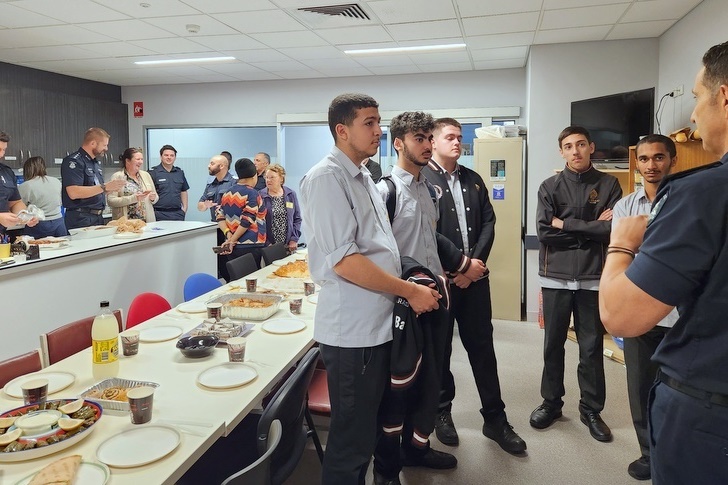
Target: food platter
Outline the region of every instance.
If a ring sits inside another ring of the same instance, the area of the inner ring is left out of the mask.
[[[66,388],[75,382],[76,377],[73,373],[58,371],[51,372],[49,371],[23,375],[16,378],[7,383],[4,388],[4,392],[9,396],[16,398],[22,398],[23,396],[21,385],[27,381],[41,378],[49,380],[47,393],[50,395]]]
[[[36,239],[31,239],[26,241],[30,245],[37,245],[41,249],[46,249],[50,250],[59,249],[65,248],[69,246],[69,240],[66,238],[60,238],[49,236],[44,238]]]
[[[105,465],[106,464],[83,460],[80,465],[73,481],[73,485],[107,485],[111,475],[109,468]],[[40,470],[15,483],[15,485],[29,485],[32,480]]]
[[[52,425],[50,431],[26,437],[22,436],[8,445],[0,446],[0,462],[15,462],[29,460],[49,455],[68,448],[90,435],[103,412],[100,405],[92,401],[84,401],[80,410],[74,413],[69,414],[68,417],[87,420],[76,430],[65,432],[56,423]],[[0,414],[0,418],[22,416],[37,412],[42,414],[46,410],[39,410],[37,403],[32,405],[25,405]],[[73,402],[77,399],[60,399],[47,401],[46,408],[53,408]],[[16,447],[22,445],[26,448],[16,451],[6,451],[7,447]],[[15,425],[12,425],[1,433],[11,432],[15,430]]]
[[[71,229],[69,231],[73,239],[77,240],[84,239],[88,239],[95,238],[112,235],[117,232],[117,227],[113,226],[90,226],[90,227]]]
[[[121,398],[118,396],[116,400],[108,399],[104,397],[110,397],[108,390],[122,389],[127,391],[136,387],[151,387],[156,388],[160,385],[154,382],[125,379],[116,377],[104,380],[87,389],[81,393],[81,397],[100,403],[104,410],[125,411],[129,411],[129,405],[128,400],[117,400]]]
[[[144,425],[127,429],[105,440],[96,451],[97,459],[101,462],[111,467],[122,468],[131,468],[145,465],[156,461],[164,457],[173,451],[179,446],[181,439],[180,433],[172,427],[159,425]]]

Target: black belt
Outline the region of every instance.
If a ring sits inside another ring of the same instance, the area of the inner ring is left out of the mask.
[[[103,213],[103,209],[98,209],[78,208],[71,208],[66,210],[71,211],[72,211],[84,213],[87,213],[95,215],[102,215]]]
[[[724,407],[728,407],[728,395],[713,393],[701,390],[683,383],[667,375],[660,369],[657,374],[657,379],[669,387],[675,390],[694,398],[706,401]]]
[[[160,208],[154,207],[155,212],[156,211],[163,212],[175,212],[182,211],[182,209],[180,208]]]

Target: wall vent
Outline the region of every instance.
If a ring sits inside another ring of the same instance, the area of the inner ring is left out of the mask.
[[[326,6],[312,7],[306,7],[297,9],[300,11],[336,17],[344,17],[365,20],[371,20],[368,14],[364,11],[360,5],[356,4],[343,4],[339,5]]]

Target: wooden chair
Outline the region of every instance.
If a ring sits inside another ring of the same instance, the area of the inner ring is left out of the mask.
[[[0,388],[4,387],[7,383],[19,376],[42,370],[42,364],[40,352],[37,348],[36,350],[17,356],[11,358],[0,362]]]
[[[267,449],[263,455],[250,465],[226,479],[221,485],[271,485],[271,458],[281,440],[282,432],[282,426],[280,420],[275,419],[271,424],[264,443]]]
[[[171,309],[170,303],[163,297],[155,293],[148,292],[137,295],[131,303],[129,309],[126,322],[126,329],[131,328],[160,314]]]
[[[273,245],[264,247],[261,251],[262,253],[263,259],[266,265],[270,265],[274,261],[282,259],[288,256],[288,252],[286,244],[282,243],[278,243]]]
[[[40,335],[40,342],[43,366],[46,367],[66,358],[92,345],[91,330],[95,315],[62,326],[45,334]],[[123,329],[123,317],[121,308],[113,311],[113,313],[117,320],[120,333]]]
[[[249,253],[227,262],[226,267],[231,281],[240,279],[258,270],[254,255]]]

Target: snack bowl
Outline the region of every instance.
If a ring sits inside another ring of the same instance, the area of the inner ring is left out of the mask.
[[[211,355],[219,341],[218,337],[211,335],[202,335],[200,336],[190,336],[179,339],[176,345],[185,357],[192,358],[201,358]]]
[[[277,312],[283,297],[279,295],[271,295],[255,293],[242,293],[227,294],[219,296],[206,303],[217,302],[222,303],[221,316],[224,318],[231,318],[237,320],[265,320]],[[245,299],[262,303],[263,306],[256,307],[246,306],[242,306],[237,303]]]
[[[51,431],[52,428],[64,414],[57,410],[40,410],[40,411],[28,413],[16,419],[15,424],[14,422],[15,427],[21,429],[24,436],[29,436],[42,434]]]

